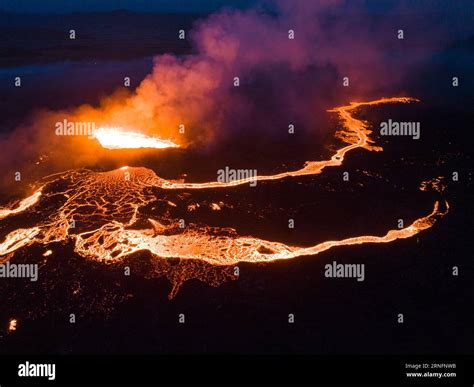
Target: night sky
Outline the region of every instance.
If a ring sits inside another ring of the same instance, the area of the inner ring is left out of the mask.
[[[126,10],[138,12],[179,12],[202,13],[212,12],[224,7],[239,8],[246,8],[258,3],[271,3],[271,0],[153,0],[44,0],[40,1],[34,0],[0,0],[0,10],[18,13],[60,13],[83,12],[94,12],[120,10]],[[448,1],[427,0],[409,1],[409,7],[405,7],[405,11],[409,10],[415,12],[423,11],[432,12],[474,12],[474,2],[470,0]],[[400,1],[396,0],[367,0],[363,1],[343,1],[341,9],[359,8],[361,3],[365,5],[366,9],[373,12],[387,12],[398,8]]]
[[[28,13],[59,13],[82,12],[90,12],[120,10],[126,10],[140,12],[211,12],[219,9],[223,7],[244,8],[254,4],[256,0],[104,0],[100,1],[94,0],[46,0],[42,1],[26,0],[0,0],[0,9],[11,12]]]

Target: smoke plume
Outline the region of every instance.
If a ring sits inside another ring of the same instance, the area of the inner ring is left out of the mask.
[[[11,182],[14,171],[22,171],[27,176],[91,165],[101,158],[114,156],[86,137],[55,136],[54,123],[62,120],[95,122],[96,127],[104,126],[121,127],[171,140],[186,148],[210,148],[237,138],[286,136],[289,123],[317,137],[323,134],[325,110],[340,103],[346,103],[350,100],[406,92],[399,85],[409,71],[432,53],[434,40],[440,45],[443,29],[434,30],[412,15],[403,15],[404,6],[392,8],[388,14],[369,13],[362,2],[293,0],[266,2],[247,10],[226,9],[198,22],[193,30],[187,32],[187,38],[192,40],[193,54],[185,56],[164,55],[155,57],[152,71],[132,93],[120,91],[103,99],[99,106],[85,105],[65,111],[43,111],[35,114],[1,142],[0,162],[8,169],[7,179]],[[399,39],[398,30],[404,30],[405,39]],[[184,133],[178,130],[184,124]],[[343,84],[346,76],[348,87]]]

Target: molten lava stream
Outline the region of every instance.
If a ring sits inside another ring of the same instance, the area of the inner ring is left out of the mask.
[[[290,246],[282,243],[237,235],[226,229],[212,228],[207,226],[190,224],[184,229],[179,228],[179,219],[170,218],[168,210],[160,218],[145,213],[146,206],[161,200],[156,195],[156,189],[176,190],[189,189],[224,188],[247,183],[252,180],[245,179],[227,183],[212,182],[204,183],[183,183],[161,179],[150,169],[139,167],[127,167],[105,172],[97,172],[85,170],[75,170],[57,174],[43,180],[44,185],[17,205],[0,209],[0,218],[20,216],[26,211],[37,214],[30,219],[42,219],[31,227],[12,230],[0,244],[0,254],[9,259],[18,250],[37,243],[47,245],[53,242],[73,241],[74,251],[85,258],[106,262],[119,262],[136,252],[147,251],[157,258],[180,258],[184,261],[194,261],[205,262],[215,267],[228,267],[240,262],[268,262],[308,255],[315,255],[334,247],[370,243],[387,243],[400,239],[409,238],[430,227],[448,212],[449,204],[444,202],[445,210],[440,210],[441,202],[435,202],[432,212],[416,220],[410,225],[402,229],[390,230],[383,236],[357,236],[340,240],[323,242],[309,247]],[[266,176],[257,176],[258,181],[276,180],[289,177],[319,174],[325,167],[341,165],[347,152],[359,148],[378,151],[383,149],[373,145],[367,123],[353,117],[351,113],[355,108],[386,103],[408,103],[416,99],[402,97],[398,98],[385,98],[368,102],[359,102],[329,110],[338,113],[345,129],[336,134],[347,145],[336,151],[329,161],[309,161],[299,170]],[[441,183],[439,179],[422,183],[421,190],[431,187],[441,192]],[[71,218],[75,220],[76,228],[70,228]],[[55,187],[66,187],[60,192],[55,191]],[[43,201],[47,203],[46,210],[41,209]],[[166,205],[172,207],[177,205],[168,201]],[[186,277],[199,275],[186,273]],[[53,253],[48,249],[48,256]]]
[[[277,180],[281,178],[320,174],[325,167],[338,166],[342,165],[345,154],[352,150],[359,148],[363,148],[373,151],[382,151],[381,147],[371,145],[373,142],[369,136],[371,132],[367,127],[366,123],[353,117],[350,113],[355,109],[362,106],[369,106],[388,103],[407,103],[420,101],[418,99],[406,97],[393,97],[391,98],[382,98],[377,100],[366,102],[352,102],[348,105],[339,107],[329,110],[329,112],[337,112],[343,123],[345,129],[337,133],[337,137],[350,145],[348,145],[340,149],[332,156],[330,160],[322,161],[307,161],[302,169],[294,171],[285,172],[273,175],[259,175],[254,177],[226,182],[186,183],[171,181],[165,183],[162,188],[171,189],[193,189],[222,188],[236,186],[257,181]]]

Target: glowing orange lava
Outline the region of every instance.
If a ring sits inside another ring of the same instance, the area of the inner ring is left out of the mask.
[[[318,254],[334,247],[370,243],[387,243],[400,239],[409,238],[430,227],[448,212],[449,206],[445,200],[435,202],[432,212],[419,218],[405,228],[389,230],[382,236],[365,235],[319,243],[309,247],[293,246],[249,236],[239,236],[234,229],[212,227],[200,224],[187,224],[185,228],[180,226],[180,219],[172,218],[169,214],[176,204],[168,200],[161,200],[159,191],[168,190],[225,188],[247,183],[252,179],[245,179],[229,182],[186,183],[166,180],[158,177],[151,169],[125,166],[108,172],[96,172],[84,170],[73,170],[44,179],[42,188],[13,208],[2,209],[3,218],[10,215],[18,215],[27,210],[33,214],[32,219],[42,219],[35,224],[10,231],[0,245],[0,254],[9,259],[18,250],[35,243],[48,244],[54,242],[73,241],[74,251],[84,258],[111,263],[117,263],[137,252],[146,251],[158,259],[180,258],[191,265],[172,280],[179,284],[186,278],[199,278],[206,275],[193,262],[204,262],[214,267],[228,268],[240,262],[260,263]],[[358,107],[389,103],[409,103],[416,99],[401,97],[397,98],[383,98],[375,101],[354,103],[329,110],[337,113],[341,119],[344,129],[336,133],[337,137],[347,144],[326,161],[307,161],[302,169],[271,175],[257,176],[258,181],[276,180],[289,177],[320,174],[325,167],[341,165],[347,152],[359,148],[381,152],[381,147],[374,146],[367,123],[357,119],[351,113]],[[421,189],[425,191],[429,187],[442,192],[440,179],[433,179],[422,184]],[[158,201],[166,210],[161,217],[149,213],[147,209]],[[109,144],[130,140],[114,134]],[[221,204],[211,203],[210,208],[215,211],[221,210]],[[214,273],[208,277],[211,284],[218,284]],[[41,206],[43,201],[48,204],[46,213]],[[186,207],[189,212],[200,205]],[[145,140],[139,136],[138,144]],[[53,187],[63,187],[59,192]],[[53,252],[49,249],[45,257]],[[173,270],[167,266],[164,270]]]
[[[125,131],[118,128],[100,128],[93,131],[93,135],[98,140],[102,147],[109,149],[126,149],[149,148],[163,149],[168,148],[178,147],[180,146],[169,140],[165,140],[155,137],[149,137],[144,134],[135,132]]]
[[[30,196],[20,201],[18,205],[16,206],[12,206],[12,208],[0,208],[0,220],[12,215],[20,213],[37,203],[40,198],[41,194],[41,189],[39,189],[36,191]]]
[[[8,329],[9,333],[10,332],[16,331],[17,327],[17,320],[15,319],[10,319]]]
[[[257,181],[277,180],[282,178],[299,176],[320,174],[324,168],[329,167],[342,165],[345,154],[352,150],[359,148],[363,148],[373,151],[381,151],[382,147],[374,146],[370,136],[371,133],[366,122],[354,118],[351,114],[352,111],[362,106],[369,106],[390,103],[407,103],[420,101],[414,98],[404,97],[393,97],[391,98],[382,98],[377,100],[366,102],[352,102],[348,105],[334,108],[328,111],[338,113],[344,125],[344,130],[337,132],[336,136],[348,145],[340,149],[332,156],[330,160],[320,161],[307,161],[303,168],[294,171],[290,171],[272,175],[260,175],[253,177],[226,182],[186,183],[171,181],[164,184],[164,188],[175,189],[195,189],[218,188],[236,186]]]

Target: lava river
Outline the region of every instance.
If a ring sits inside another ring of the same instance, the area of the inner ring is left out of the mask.
[[[244,179],[228,182],[191,183],[162,179],[149,169],[141,167],[124,167],[104,173],[88,170],[72,170],[44,178],[37,185],[32,195],[15,204],[0,208],[0,223],[27,214],[30,219],[40,219],[30,226],[9,230],[0,243],[0,263],[8,261],[17,251],[33,244],[42,244],[46,247],[55,242],[73,241],[74,251],[84,258],[109,263],[116,263],[137,252],[146,251],[157,259],[178,258],[182,260],[202,261],[210,265],[229,268],[241,262],[259,263],[317,254],[339,246],[373,243],[388,243],[398,239],[409,238],[430,227],[448,212],[449,205],[444,199],[434,202],[432,212],[423,214],[411,224],[403,228],[389,230],[383,235],[358,235],[345,239],[326,241],[308,247],[296,246],[249,236],[239,236],[235,230],[190,223],[183,228],[179,220],[166,215],[152,217],[143,209],[159,200],[159,192],[227,188],[248,183],[253,179]],[[335,134],[345,144],[327,161],[307,161],[301,169],[270,175],[260,175],[253,178],[260,182],[296,177],[319,174],[327,167],[336,167],[342,165],[345,155],[352,150],[362,148],[371,151],[383,151],[373,143],[367,123],[354,117],[352,112],[359,107],[390,103],[408,103],[417,101],[411,98],[400,97],[396,98],[385,98],[368,102],[356,102],[329,110],[338,115],[344,128]],[[166,206],[176,206],[171,201]]]

